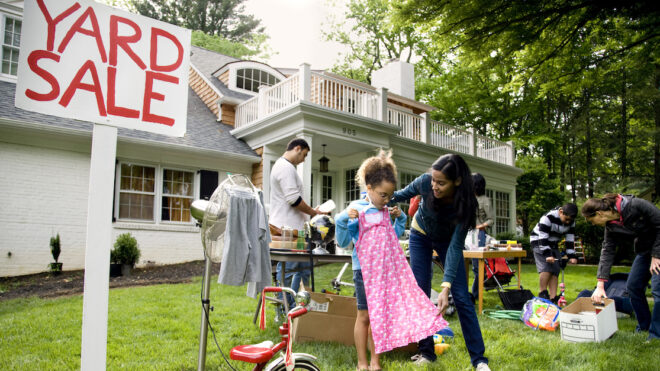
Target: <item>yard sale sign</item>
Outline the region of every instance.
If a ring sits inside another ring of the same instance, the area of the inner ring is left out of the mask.
[[[184,136],[186,129],[190,40],[191,31],[159,21],[133,14],[88,0],[25,0],[24,15],[15,103],[17,107],[46,114],[173,136]]]

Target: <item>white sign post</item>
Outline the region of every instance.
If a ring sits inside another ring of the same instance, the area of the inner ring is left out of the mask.
[[[171,136],[184,136],[186,129],[190,40],[190,31],[165,23],[106,6],[90,0],[25,0],[24,15],[15,102],[17,108],[94,123],[91,154],[86,245],[81,354],[81,370],[106,370],[106,361],[110,249],[112,244],[112,206],[117,137],[117,127],[146,131]]]

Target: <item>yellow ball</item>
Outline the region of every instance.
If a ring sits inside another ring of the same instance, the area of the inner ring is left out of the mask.
[[[444,353],[448,348],[449,350],[450,345],[446,343],[445,343],[434,344],[436,345],[434,347],[436,355],[440,355]]]

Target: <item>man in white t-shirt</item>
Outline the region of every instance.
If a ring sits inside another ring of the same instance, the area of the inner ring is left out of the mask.
[[[270,202],[269,223],[278,229],[286,226],[296,230],[304,229],[304,224],[310,217],[322,213],[307,204],[303,199],[304,189],[302,180],[298,174],[296,166],[304,161],[310,149],[309,144],[303,139],[297,138],[290,141],[284,154],[275,163],[271,169],[270,184]],[[290,287],[297,292],[302,279],[305,285],[309,285],[310,270],[311,266],[308,262],[286,262],[286,271],[292,273],[286,273],[284,285]],[[277,278],[280,279],[281,261],[277,267]],[[293,306],[293,298],[289,297],[289,304]]]

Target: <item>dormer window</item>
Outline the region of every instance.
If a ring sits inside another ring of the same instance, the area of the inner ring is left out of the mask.
[[[242,89],[249,90],[253,92],[258,92],[259,86],[270,86],[274,85],[280,81],[277,77],[265,71],[251,68],[246,68],[242,69],[238,69],[236,76],[236,84],[237,88]]]
[[[258,94],[260,86],[271,86],[275,85],[286,78],[282,73],[264,63],[252,61],[234,61],[226,64],[214,72],[213,76],[217,78],[231,90],[252,95]]]

